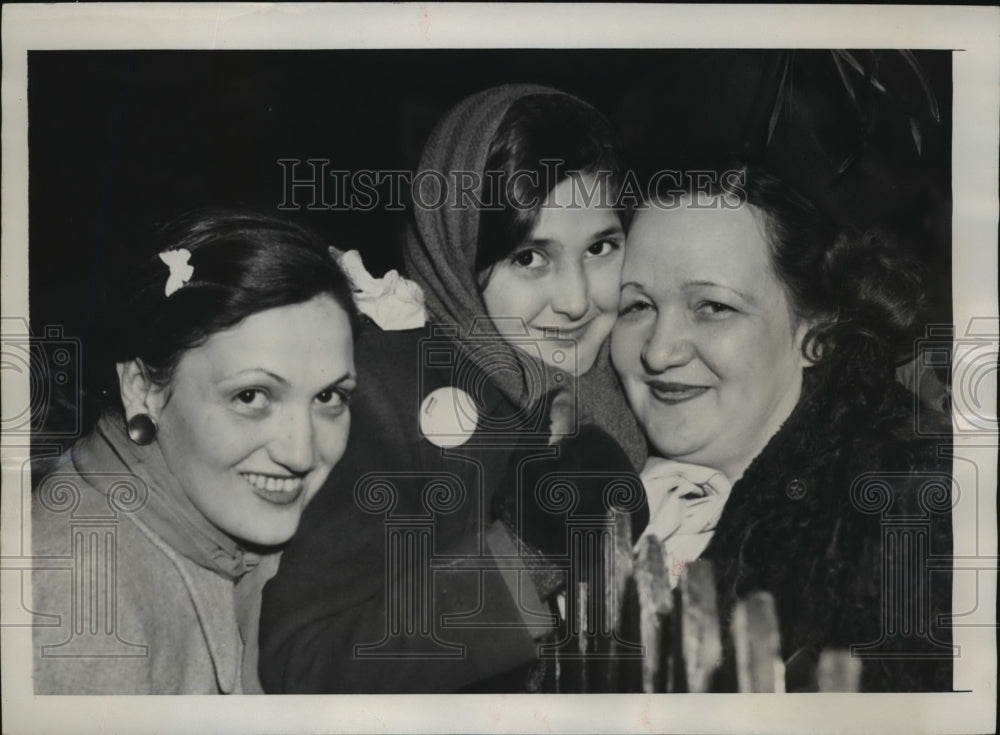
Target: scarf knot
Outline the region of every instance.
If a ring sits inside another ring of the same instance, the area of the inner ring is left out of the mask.
[[[650,522],[642,536],[655,536],[663,545],[671,584],[676,585],[684,565],[700,556],[710,541],[731,491],[731,484],[722,472],[706,467],[651,457],[647,462],[640,476],[646,490],[650,513]]]

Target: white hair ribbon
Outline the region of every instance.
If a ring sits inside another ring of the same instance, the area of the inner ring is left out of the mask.
[[[169,250],[159,253],[159,257],[171,270],[165,286],[165,295],[168,297],[188,282],[193,274],[193,266],[188,264],[191,254],[189,250],[183,249]]]

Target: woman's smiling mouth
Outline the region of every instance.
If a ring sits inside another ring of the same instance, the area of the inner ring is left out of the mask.
[[[697,398],[709,390],[709,387],[673,382],[666,382],[655,380],[647,380],[646,382],[653,397],[660,402],[673,405]]]
[[[304,486],[304,478],[294,476],[279,476],[244,472],[239,475],[253,488],[257,495],[269,502],[280,505],[294,502],[299,496]]]

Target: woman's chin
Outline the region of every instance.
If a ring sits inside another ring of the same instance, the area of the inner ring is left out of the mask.
[[[288,542],[294,534],[295,529],[289,532],[285,528],[279,531],[271,530],[261,533],[254,533],[244,534],[235,538],[246,548],[252,551],[256,550],[265,552]]]
[[[244,524],[239,528],[221,529],[242,545],[251,550],[266,550],[287,543],[294,535],[301,519],[301,514],[297,514],[295,518],[268,518],[266,523]]]
[[[658,456],[681,462],[719,469],[720,459],[715,452],[706,451],[704,444],[674,437],[660,437],[651,437],[651,445],[656,452]]]

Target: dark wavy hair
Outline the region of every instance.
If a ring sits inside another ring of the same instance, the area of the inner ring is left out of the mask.
[[[797,318],[814,321],[803,343],[803,352],[814,366],[807,370],[807,385],[833,381],[856,394],[860,404],[877,402],[894,379],[894,368],[904,357],[912,357],[912,344],[927,308],[921,264],[891,231],[884,229],[860,229],[838,225],[804,196],[765,170],[736,165],[707,177],[704,172],[687,173],[655,192],[646,206],[676,205],[679,195],[692,200],[700,194],[731,208],[750,205],[762,226],[770,247],[772,267],[786,290]]]
[[[571,96],[555,94],[538,94],[523,97],[512,104],[503,117],[489,149],[484,170],[499,182],[496,205],[481,210],[476,253],[476,273],[482,272],[506,257],[529,236],[536,223],[543,200],[553,188],[573,175],[595,175],[607,186],[605,198],[614,204],[620,187],[621,171],[613,130],[607,119],[593,107]]]
[[[291,222],[251,212],[228,210],[209,210],[192,213],[165,225],[156,234],[151,256],[121,278],[105,299],[100,339],[104,360],[101,391],[109,405],[119,409],[113,364],[138,359],[144,363],[151,380],[163,386],[168,383],[184,352],[205,342],[213,334],[232,327],[248,317],[273,308],[303,303],[321,295],[328,295],[345,311],[355,334],[360,324],[350,281],[330,255],[327,246],[317,235]],[[194,275],[168,297],[164,291],[170,268],[159,258],[159,252],[188,249]]]

